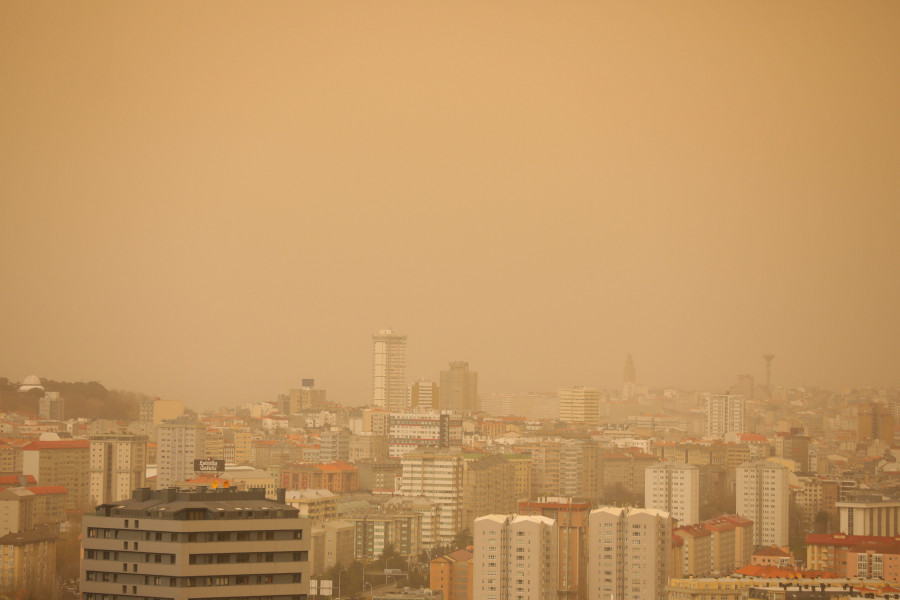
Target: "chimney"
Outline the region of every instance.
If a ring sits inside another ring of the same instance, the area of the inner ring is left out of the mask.
[[[286,489],[284,488],[277,488],[276,497],[278,503],[285,504],[286,502]]]

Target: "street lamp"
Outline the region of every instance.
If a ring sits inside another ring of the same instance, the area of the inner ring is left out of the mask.
[[[341,577],[342,573],[347,571],[349,569],[342,569],[338,574],[338,598],[341,598],[342,594],[341,581]]]

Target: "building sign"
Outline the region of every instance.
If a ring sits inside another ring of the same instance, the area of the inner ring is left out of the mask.
[[[206,473],[210,473],[223,472],[225,469],[225,460],[203,459],[196,459],[194,462],[194,468],[195,472]]]

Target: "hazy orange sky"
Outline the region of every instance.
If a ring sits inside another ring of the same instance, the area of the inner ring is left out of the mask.
[[[626,353],[633,353],[640,384],[723,389],[746,371],[764,380],[762,353],[774,352],[773,384],[831,387],[900,384],[900,2],[815,2],[19,2],[0,2],[0,376],[85,380],[185,401],[196,408],[270,398],[311,376],[337,401],[358,405],[370,399],[371,332],[388,326],[409,334],[409,377],[436,377],[450,360],[469,360],[483,391],[553,390],[570,385],[619,386]]]

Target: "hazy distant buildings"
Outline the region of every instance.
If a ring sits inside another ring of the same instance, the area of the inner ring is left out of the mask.
[[[667,579],[669,574],[672,539],[672,520],[667,512],[653,509],[642,509],[605,506],[591,511],[589,525],[589,559],[588,578],[589,600],[665,600]]]
[[[451,410],[466,413],[478,410],[477,373],[469,370],[468,362],[463,361],[452,361],[449,371],[442,371],[440,377],[440,394],[439,405],[442,410]]]
[[[41,419],[61,421],[64,420],[65,407],[64,399],[60,397],[59,392],[45,392],[44,396],[39,401],[39,415]]]
[[[140,404],[139,419],[140,423],[148,426],[157,425],[161,423],[165,420],[175,419],[184,413],[184,407],[182,402],[177,400],[162,400],[159,398],[146,398],[141,400]]]
[[[789,540],[789,470],[783,465],[767,460],[760,460],[740,465],[736,470],[736,513],[754,522],[754,546],[786,546]]]
[[[303,410],[307,410],[320,408],[326,405],[326,390],[316,388],[314,379],[309,378],[307,379],[302,379],[300,388],[290,389],[287,395],[283,394],[279,397],[279,404],[278,409],[281,414],[286,415],[296,414]]]
[[[413,383],[410,387],[410,405],[412,409],[439,409],[439,388],[438,384],[430,380],[423,378]]]
[[[452,411],[432,411],[423,412],[391,412],[389,419],[389,457],[401,457],[406,453],[419,447],[424,447],[437,449],[458,447],[462,445],[462,416]]]
[[[706,398],[706,435],[711,437],[722,438],[728,433],[744,433],[744,397],[740,395],[726,394],[708,394]]]
[[[373,405],[392,411],[403,411],[408,409],[407,382],[407,336],[386,328],[373,334]]]
[[[559,419],[568,423],[584,423],[590,426],[598,426],[600,410],[600,390],[595,388],[573,387],[558,390],[559,404]]]
[[[524,393],[490,393],[482,395],[479,399],[481,411],[496,416],[515,416],[530,419],[553,419],[558,417],[558,400],[555,394],[549,393],[537,393],[528,392]]]
[[[474,521],[473,596],[475,600],[555,600],[557,596],[557,579],[559,555],[557,547],[557,525],[554,519],[541,516],[533,516],[492,514],[480,517]]]
[[[665,462],[647,468],[645,475],[645,507],[668,512],[676,520],[678,525],[690,525],[700,521],[700,469],[695,465],[679,463]]]
[[[882,441],[889,446],[893,445],[894,427],[894,418],[888,405],[871,402],[861,403],[857,408],[858,424],[858,441],[871,441],[877,439]]]

